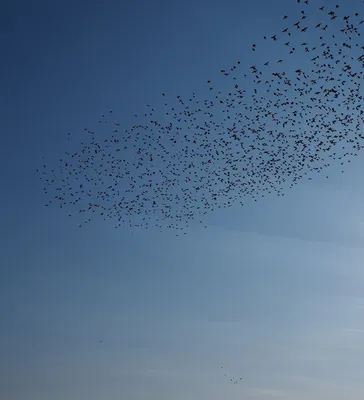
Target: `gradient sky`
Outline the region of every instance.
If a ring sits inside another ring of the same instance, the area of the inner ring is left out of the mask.
[[[148,103],[158,107],[161,91],[176,94],[202,93],[206,90],[206,79],[219,79],[219,70],[240,59],[249,65],[251,39],[281,29],[283,15],[297,13],[295,0],[272,0],[240,1],[187,0],[182,2],[135,0],[131,2],[111,1],[4,1],[0,7],[0,40],[2,51],[0,83],[1,250],[0,257],[0,397],[9,400],[114,400],[119,399],[176,400],[265,399],[314,400],[359,399],[364,391],[364,211],[363,154],[346,167],[345,174],[333,167],[328,180],[319,176],[287,192],[285,197],[270,196],[259,202],[220,211],[207,217],[208,228],[193,227],[185,237],[175,237],[171,232],[139,231],[131,237],[127,228],[115,230],[111,222],[97,221],[81,229],[65,210],[45,206],[44,188],[35,171],[44,155],[57,161],[67,149],[67,132],[82,136],[82,129],[112,108],[114,118],[127,128],[135,121],[132,116]],[[233,386],[223,372],[242,379]],[[360,0],[351,0],[350,5],[364,11]]]

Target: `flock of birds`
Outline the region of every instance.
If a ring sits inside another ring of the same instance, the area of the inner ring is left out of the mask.
[[[364,101],[361,83],[364,77],[364,41],[360,39],[364,20],[358,11],[346,15],[338,4],[319,6],[314,1],[298,1],[297,17],[282,16],[283,27],[280,32],[262,37],[261,42],[268,42],[273,51],[270,59],[242,71],[242,61],[221,70],[225,87],[220,91],[211,80],[207,80],[207,100],[199,99],[195,93],[184,100],[180,95],[172,98],[162,92],[165,108],[162,118],[158,121],[155,108],[147,104],[144,114],[135,117],[147,120],[121,133],[119,122],[107,120],[111,113],[102,116],[98,122],[101,132],[110,129],[110,137],[85,127],[88,140],[79,151],[65,153],[58,172],[46,165],[38,170],[45,183],[44,191],[52,197],[46,205],[58,202],[61,208],[70,204],[77,207],[77,214],[88,215],[80,226],[91,221],[92,215],[99,214],[105,219],[116,220],[116,227],[126,224],[138,227],[176,228],[177,234],[184,233],[193,220],[203,223],[204,215],[218,208],[229,207],[238,202],[243,204],[248,196],[255,201],[271,192],[280,195],[303,179],[312,179],[312,172],[319,173],[336,163],[345,166],[364,146]],[[251,44],[252,59],[258,53],[259,45]],[[274,60],[274,54],[281,55]]]
[[[230,383],[235,384],[236,384],[243,380],[243,377],[237,377],[230,374],[229,374],[223,366],[219,367],[223,370],[224,370],[224,376],[228,379]]]

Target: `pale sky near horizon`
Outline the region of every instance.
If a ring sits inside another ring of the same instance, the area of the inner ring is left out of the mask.
[[[253,2],[192,0],[178,2],[140,0],[126,3],[108,0],[101,2],[74,1],[46,2],[5,1],[0,7],[0,41],[2,48],[0,110],[0,162],[2,182],[0,237],[0,398],[11,400],[117,400],[236,400],[265,399],[314,400],[359,399],[364,390],[364,184],[361,173],[364,169],[364,154],[358,155],[342,174],[340,168],[331,168],[328,180],[319,175],[287,191],[284,197],[269,196],[259,202],[216,212],[205,219],[209,228],[191,227],[187,235],[177,237],[169,231],[140,230],[131,237],[127,228],[113,229],[113,223],[97,221],[80,230],[65,210],[44,206],[43,186],[35,171],[44,155],[57,160],[67,146],[67,132],[77,133],[112,108],[114,118],[127,128],[134,122],[133,115],[148,103],[159,105],[161,92],[181,93],[204,92],[206,78],[218,76],[219,70],[249,54],[252,39],[282,28],[282,15],[296,13],[296,2],[259,0]],[[349,5],[364,14],[362,1],[354,0]],[[230,375],[240,380],[235,386],[229,380]]]

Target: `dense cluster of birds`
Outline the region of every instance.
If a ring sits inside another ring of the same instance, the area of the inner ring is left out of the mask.
[[[139,227],[159,226],[173,228],[182,233],[193,220],[202,223],[205,214],[217,208],[229,207],[238,202],[243,205],[248,195],[255,201],[269,193],[281,194],[304,178],[312,179],[312,172],[321,172],[335,163],[346,164],[364,147],[364,105],[362,87],[364,64],[364,41],[360,39],[364,20],[359,12],[343,13],[339,4],[319,6],[315,1],[297,1],[297,16],[282,15],[282,30],[260,38],[260,43],[269,42],[272,51],[269,59],[241,71],[243,67],[241,60],[221,71],[224,84],[220,91],[209,78],[206,91],[208,99],[202,100],[194,93],[188,98],[161,93],[165,107],[162,118],[158,121],[156,109],[147,104],[145,113],[136,116],[139,123],[122,133],[118,122],[109,120],[112,111],[100,118],[97,125],[103,130],[110,129],[108,137],[94,129],[84,128],[88,141],[77,152],[66,152],[60,163],[59,173],[46,165],[38,170],[45,182],[45,191],[52,196],[48,204],[56,202],[62,207],[71,204],[78,207],[77,213],[88,215],[80,226],[96,214],[116,221],[116,227],[126,224]],[[251,44],[252,60],[258,52],[260,44]]]

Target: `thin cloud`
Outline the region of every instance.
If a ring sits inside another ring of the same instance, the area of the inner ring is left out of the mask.
[[[267,388],[256,388],[258,389],[254,389],[255,394],[259,396],[264,396],[268,397],[281,398],[285,397],[285,392],[282,390],[273,389]]]

